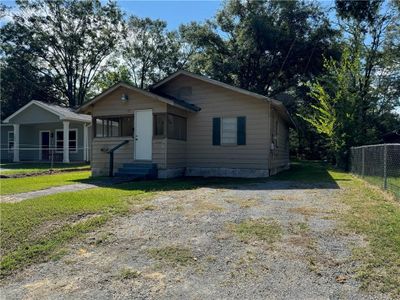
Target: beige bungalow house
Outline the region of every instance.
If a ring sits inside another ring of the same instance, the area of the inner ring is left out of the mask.
[[[106,175],[157,176],[163,178],[187,176],[267,177],[289,167],[289,128],[292,124],[289,114],[282,103],[273,99],[202,76],[185,71],[179,71],[154,85],[147,91],[122,83],[116,84],[80,107],[77,112],[91,114],[93,124],[91,161],[93,176]]]
[[[0,160],[17,162],[24,161],[54,161],[68,163],[89,161],[90,152],[89,146],[91,127],[91,117],[85,114],[79,114],[70,108],[42,102],[36,100],[32,100],[4,120],[1,126],[1,145]]]

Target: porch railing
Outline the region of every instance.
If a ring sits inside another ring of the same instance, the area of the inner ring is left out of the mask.
[[[113,177],[114,175],[113,168],[114,170],[114,152],[121,147],[126,144],[129,143],[129,140],[124,140],[124,141],[114,147],[107,152],[110,156],[109,161],[109,177]]]

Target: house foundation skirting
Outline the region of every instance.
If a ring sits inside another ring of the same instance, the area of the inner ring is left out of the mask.
[[[290,166],[288,163],[287,165],[285,165],[273,168],[270,169],[270,176],[275,175],[282,171],[287,170],[291,167]]]
[[[158,178],[160,179],[164,179],[171,178],[180,177],[184,176],[185,172],[185,168],[172,168],[168,169],[158,169]]]
[[[186,170],[185,175],[188,176],[211,177],[228,177],[249,178],[253,178],[268,177],[270,173],[268,169],[248,169],[226,168],[207,168],[187,167]]]

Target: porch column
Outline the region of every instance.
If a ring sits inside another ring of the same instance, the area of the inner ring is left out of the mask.
[[[19,154],[20,147],[19,142],[19,134],[20,124],[13,124],[14,132],[14,141],[13,156],[13,160],[14,162],[18,162],[20,161]]]
[[[88,137],[88,124],[84,124],[83,129],[83,157],[84,161],[88,161],[88,144],[89,146]]]
[[[69,126],[70,122],[68,121],[63,121],[63,163],[68,163],[70,162],[69,157]]]

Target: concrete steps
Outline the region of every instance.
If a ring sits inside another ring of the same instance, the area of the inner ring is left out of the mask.
[[[157,178],[157,165],[152,163],[126,163],[120,168],[118,170],[114,175],[114,176],[119,177],[130,177],[138,179],[148,179]]]

